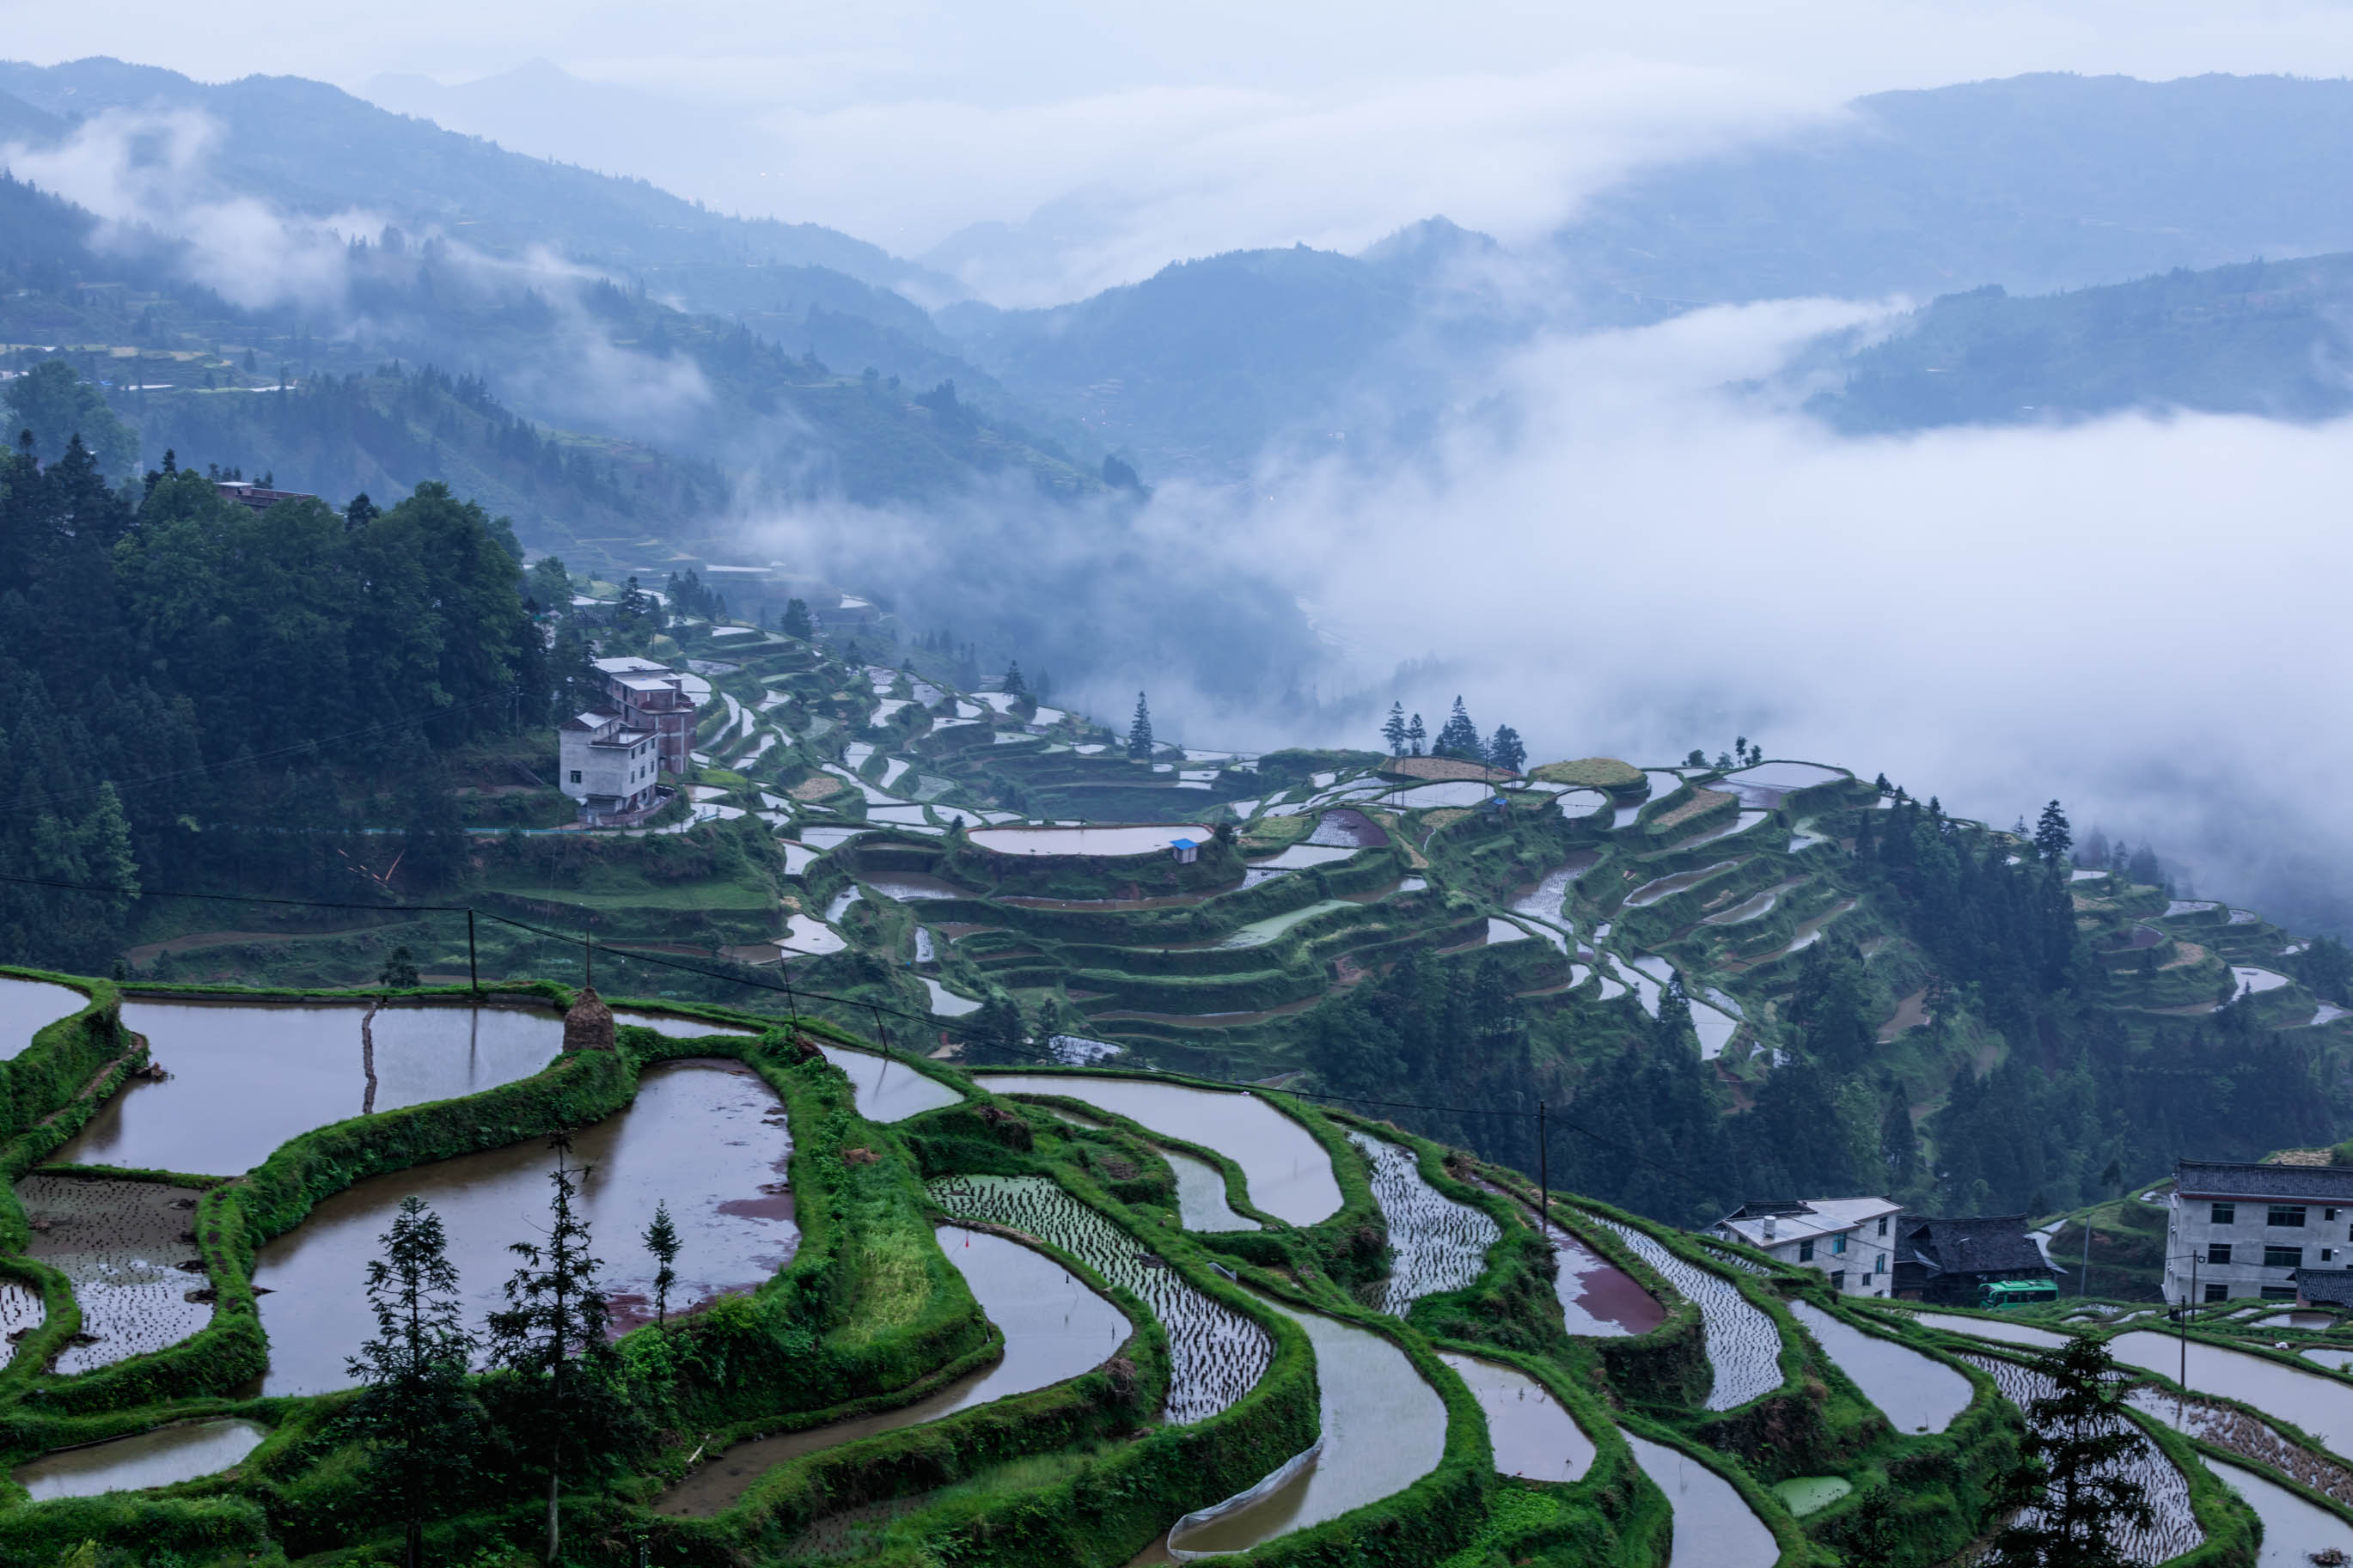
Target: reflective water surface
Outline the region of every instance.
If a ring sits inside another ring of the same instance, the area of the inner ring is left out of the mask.
[[[781,1103],[758,1076],[733,1062],[691,1059],[648,1068],[633,1106],[575,1134],[571,1163],[594,1167],[580,1184],[585,1211],[618,1330],[651,1318],[653,1262],[639,1239],[659,1202],[666,1202],[683,1240],[670,1300],[673,1312],[754,1289],[789,1261],[799,1239],[785,1183],[791,1143]],[[262,1248],[255,1273],[271,1356],[262,1391],[270,1395],[322,1393],[351,1385],[344,1362],[375,1330],[363,1300],[364,1271],[403,1197],[414,1193],[444,1221],[470,1329],[505,1304],[501,1289],[516,1267],[510,1243],[545,1240],[553,1159],[543,1140],[534,1140],[367,1179],[318,1205],[302,1223]]]
[[[29,1046],[35,1033],[47,1024],[79,1012],[90,1000],[79,992],[53,983],[11,978],[0,978],[0,1061],[13,1058]]]
[[[1573,1481],[1584,1475],[1598,1449],[1567,1410],[1542,1384],[1512,1366],[1452,1352],[1440,1352],[1440,1359],[1461,1378],[1479,1403],[1486,1419],[1496,1472],[1526,1479],[1553,1482]]]
[[[1094,1104],[1157,1131],[1217,1151],[1241,1167],[1252,1206],[1294,1225],[1314,1224],[1338,1210],[1343,1200],[1327,1153],[1304,1127],[1254,1096],[1173,1083],[1106,1076],[1055,1075],[985,1072],[974,1076],[993,1093],[1062,1096]]]
[[[1731,1484],[1705,1466],[1674,1449],[1628,1433],[1624,1435],[1644,1473],[1665,1493],[1673,1511],[1673,1538],[1666,1568],[1771,1568],[1779,1559],[1779,1549],[1772,1534]]]
[[[269,1429],[248,1420],[216,1420],[167,1427],[51,1454],[15,1468],[13,1478],[28,1490],[34,1501],[165,1486],[213,1474],[235,1465],[264,1440]]]
[[[149,1037],[152,1059],[170,1076],[163,1082],[135,1081],[115,1096],[51,1161],[218,1174],[242,1174],[301,1131],[360,1115],[368,1101],[362,1031],[367,1004],[244,1004],[129,1001],[121,1008],[125,1025]],[[392,1006],[377,1011],[370,1026],[378,1083],[373,1107],[378,1112],[476,1092],[530,1076],[551,1061],[562,1047],[562,1018],[551,1009],[434,1005]]]
[[[877,1434],[938,1419],[959,1410],[1050,1385],[1087,1372],[1115,1352],[1133,1329],[1116,1307],[1073,1279],[1062,1266],[1042,1253],[989,1232],[949,1226],[936,1232],[941,1246],[965,1279],[985,1315],[1005,1333],[1003,1357],[913,1404],[807,1430],[735,1445],[663,1493],[653,1506],[663,1514],[709,1516],[737,1500],[765,1471],[794,1458]]]
[[[961,1101],[965,1098],[959,1090],[880,1053],[818,1042],[818,1047],[828,1061],[843,1071],[851,1081],[855,1107],[861,1117],[875,1122],[892,1122]]]
[[[1790,1310],[1841,1370],[1888,1418],[1898,1433],[1941,1432],[1968,1405],[1974,1390],[1961,1373],[1908,1347],[1864,1332],[1807,1301],[1790,1301]]]

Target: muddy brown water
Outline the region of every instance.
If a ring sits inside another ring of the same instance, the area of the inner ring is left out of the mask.
[[[913,1404],[820,1426],[734,1445],[662,1493],[652,1507],[668,1515],[709,1517],[734,1503],[766,1470],[802,1456],[875,1435],[939,1419],[957,1411],[1051,1385],[1087,1372],[1115,1353],[1133,1330],[1124,1314],[1046,1255],[993,1233],[944,1226],[936,1233],[945,1254],[960,1270],[987,1317],[1004,1332],[1003,1357]]]
[[[0,1060],[11,1059],[28,1047],[37,1030],[56,1020],[74,1015],[89,1005],[89,998],[77,990],[50,983],[0,977]]]
[[[50,1161],[228,1175],[245,1173],[301,1131],[359,1115],[367,1102],[361,1034],[366,1004],[274,1004],[125,1001],[122,1020],[149,1039],[152,1059],[169,1075],[163,1082],[135,1081],[120,1092]],[[380,1111],[470,1094],[530,1076],[543,1068],[561,1048],[562,1019],[550,1009],[436,1005],[391,1006],[377,1012],[372,1024],[378,1083],[374,1110]]]
[[[1566,1332],[1578,1337],[1620,1337],[1644,1334],[1664,1323],[1666,1309],[1633,1279],[1556,1220],[1544,1225],[1556,1258],[1555,1291],[1561,1309]],[[1522,1205],[1528,1218],[1537,1218],[1534,1206]],[[1503,1190],[1482,1181],[1479,1184],[1497,1194]]]
[[[268,1436],[268,1428],[251,1421],[226,1419],[175,1426],[53,1453],[16,1468],[13,1478],[29,1491],[34,1501],[164,1486],[213,1474],[237,1463]]]
[[[15,1191],[33,1227],[26,1252],[68,1276],[82,1315],[81,1339],[65,1347],[51,1366],[59,1374],[79,1373],[174,1343],[204,1328],[213,1315],[209,1300],[190,1300],[191,1295],[208,1294],[209,1279],[198,1264],[199,1251],[192,1232],[198,1194],[193,1189],[119,1179],[89,1179],[36,1174],[17,1182]]]
[[[785,1179],[791,1143],[780,1101],[758,1076],[732,1061],[691,1058],[649,1068],[631,1107],[575,1133],[571,1163],[593,1167],[580,1183],[585,1212],[619,1331],[652,1318],[652,1262],[639,1239],[659,1202],[666,1201],[683,1241],[670,1301],[673,1313],[755,1289],[790,1260],[799,1240]],[[501,1287],[515,1270],[510,1243],[545,1240],[553,1162],[543,1139],[364,1180],[318,1205],[299,1226],[262,1248],[256,1272],[270,1359],[262,1391],[268,1395],[319,1394],[351,1385],[344,1362],[374,1331],[363,1295],[364,1271],[404,1195],[424,1198],[445,1223],[469,1328],[479,1330],[487,1312],[505,1307]]]

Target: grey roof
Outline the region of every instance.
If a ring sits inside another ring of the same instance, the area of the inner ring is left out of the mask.
[[[1917,1258],[1944,1273],[1975,1274],[2032,1271],[2055,1273],[2028,1234],[2026,1215],[2011,1215],[1952,1218],[1920,1218],[1905,1222],[1904,1234]]]
[[[2353,1268],[2299,1268],[2293,1271],[2290,1277],[2297,1286],[2301,1299],[2310,1302],[2323,1302],[2338,1306],[2353,1306]]]
[[[2353,1167],[2187,1161],[2177,1161],[2176,1185],[2182,1196],[2202,1198],[2302,1199],[2338,1205],[2353,1205]]]

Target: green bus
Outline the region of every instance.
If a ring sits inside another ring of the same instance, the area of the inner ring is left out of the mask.
[[[2056,1283],[2049,1279],[1994,1281],[1981,1285],[1975,1305],[1980,1309],[1997,1310],[2016,1306],[2054,1301],[2060,1298]]]

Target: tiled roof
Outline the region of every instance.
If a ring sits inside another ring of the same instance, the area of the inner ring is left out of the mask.
[[[1751,1202],[1717,1223],[1753,1246],[1770,1247],[1790,1241],[1857,1229],[1883,1215],[1896,1213],[1901,1205],[1879,1196],[1838,1199],[1792,1200],[1762,1200]],[[1773,1236],[1765,1235],[1763,1220],[1768,1214],[1776,1221]]]
[[[2016,1215],[1942,1219],[1924,1218],[1905,1222],[1905,1238],[1920,1259],[1947,1273],[1976,1274],[2051,1269],[2028,1233],[2025,1215]]]
[[[2339,1205],[2353,1205],[2353,1168],[2260,1163],[2178,1161],[2176,1174],[2177,1190],[2185,1197],[2303,1199]]]
[[[2290,1277],[2297,1286],[2301,1299],[2310,1302],[2324,1302],[2339,1306],[2353,1306],[2353,1268],[2300,1268],[2293,1271]]]

